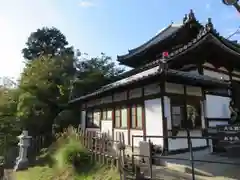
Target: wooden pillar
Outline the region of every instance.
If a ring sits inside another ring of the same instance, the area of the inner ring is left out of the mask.
[[[130,141],[131,143],[131,136],[130,132],[131,126],[131,104],[129,103],[127,103],[127,124],[128,138],[128,145],[131,145]],[[127,100],[129,100],[129,90],[127,90]]]
[[[204,109],[200,109],[202,110],[200,111],[204,113],[204,123],[205,129],[208,128],[209,124],[207,120],[206,119],[206,115],[205,117],[206,113],[206,96],[205,89],[203,88],[201,88],[203,100],[202,99],[203,103],[203,107],[200,107]],[[200,63],[198,66],[198,71],[200,75],[204,75],[203,71],[203,67]]]
[[[165,90],[165,77],[164,80],[161,82],[160,83],[161,100],[162,111],[162,115],[163,129],[163,145],[164,147],[163,152],[166,153],[165,156],[167,153],[169,149],[168,144],[168,137],[167,139],[168,135],[167,120],[167,118],[165,116],[165,104],[164,100]]]
[[[185,84],[184,86],[184,124],[186,124],[187,120],[187,89]]]
[[[143,135],[143,140],[146,141],[146,114],[145,107],[144,92],[144,87],[142,87],[142,96],[141,96],[143,100],[142,105],[142,121]]]
[[[113,106],[112,109],[112,137],[113,141],[115,137],[114,131],[115,123],[115,106]],[[114,93],[112,93],[111,97],[112,95],[112,105],[114,101]]]

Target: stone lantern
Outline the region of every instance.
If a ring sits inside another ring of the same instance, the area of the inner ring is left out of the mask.
[[[28,131],[24,130],[23,130],[21,135],[18,136],[19,142],[18,144],[19,148],[19,155],[16,160],[16,164],[14,168],[15,171],[27,168],[28,167],[28,163],[27,152],[29,145],[30,147],[30,142],[32,137],[28,135]]]

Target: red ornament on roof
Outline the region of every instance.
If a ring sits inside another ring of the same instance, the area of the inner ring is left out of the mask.
[[[169,56],[169,53],[166,51],[165,50],[162,54],[162,58],[165,58]]]

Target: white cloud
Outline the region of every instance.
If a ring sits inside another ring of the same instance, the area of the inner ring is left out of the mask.
[[[82,7],[92,7],[96,5],[95,3],[89,0],[84,0],[80,1],[79,5]]]
[[[208,2],[205,6],[206,10],[208,10],[208,12],[211,8],[211,4],[209,3]]]

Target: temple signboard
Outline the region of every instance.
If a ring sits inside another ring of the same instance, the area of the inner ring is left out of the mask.
[[[240,141],[240,125],[223,125],[225,126],[219,125],[221,126],[217,126],[217,133],[218,139],[221,141],[219,142],[226,143],[239,143]]]

